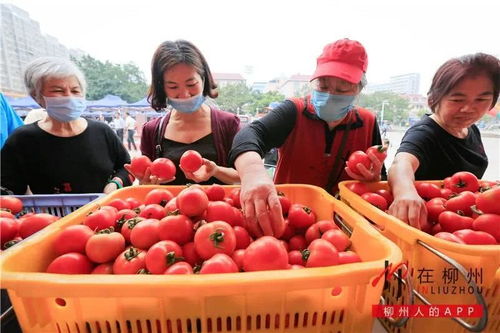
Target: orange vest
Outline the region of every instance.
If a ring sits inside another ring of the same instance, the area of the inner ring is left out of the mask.
[[[289,183],[310,184],[325,188],[328,182],[336,157],[336,153],[339,149],[347,122],[351,124],[346,143],[337,170],[338,174],[334,176],[335,181],[331,193],[335,193],[337,189],[337,183],[343,180],[350,179],[344,170],[346,161],[350,154],[357,150],[364,150],[375,144],[373,135],[376,118],[374,113],[368,110],[357,107],[350,111],[343,121],[333,129],[335,132],[333,141],[329,150],[325,151],[327,144],[325,130],[327,126],[325,122],[317,117],[308,96],[307,101],[307,108],[304,108],[304,98],[291,98],[297,109],[297,114],[295,126],[283,145],[279,148],[279,158],[274,179],[276,184]]]

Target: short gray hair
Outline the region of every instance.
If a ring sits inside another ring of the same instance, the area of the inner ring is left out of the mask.
[[[24,80],[25,85],[30,95],[37,101],[41,96],[41,92],[43,85],[43,81],[48,78],[65,78],[73,76],[75,77],[79,83],[83,96],[85,96],[86,90],[86,81],[84,75],[76,65],[68,59],[55,57],[40,57],[30,62],[25,69]]]
[[[359,88],[359,94],[367,84],[367,80],[366,75],[367,74],[363,73],[360,81],[358,84]]]

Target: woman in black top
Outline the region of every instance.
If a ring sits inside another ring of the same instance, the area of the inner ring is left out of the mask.
[[[35,123],[19,127],[10,135],[1,151],[1,185],[16,194],[25,194],[30,189],[31,193],[94,193],[101,192],[108,193],[130,183],[124,164],[130,162],[130,157],[114,132],[105,124],[82,118],[81,114],[86,108],[84,96],[86,85],[83,74],[74,64],[62,58],[38,58],[28,65],[25,74],[25,83],[31,96],[47,111],[47,117]]]
[[[422,120],[413,126],[405,133],[388,175],[388,179],[394,195],[394,201],[388,212],[418,229],[427,222],[427,213],[425,203],[418,194],[414,185],[414,180],[441,180],[459,171],[468,171],[474,173],[479,179],[485,173],[488,163],[478,128],[473,124],[497,103],[500,87],[500,63],[498,58],[487,54],[477,53],[448,61],[439,68],[434,77],[428,96],[428,103],[432,111],[432,115],[425,115]]]

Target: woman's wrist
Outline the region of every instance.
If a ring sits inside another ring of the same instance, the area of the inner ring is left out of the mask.
[[[117,189],[123,188],[123,182],[119,177],[115,177],[107,182],[109,183],[107,184],[111,184],[112,183],[116,185]]]

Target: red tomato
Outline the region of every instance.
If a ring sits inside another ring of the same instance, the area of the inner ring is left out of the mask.
[[[239,271],[238,267],[231,257],[225,254],[221,253],[217,253],[212,257],[204,262],[199,273],[202,274],[228,273],[235,273]]]
[[[492,214],[496,214],[500,215],[500,187],[498,186],[481,193],[477,195],[476,202],[476,208],[485,213]]]
[[[338,253],[338,264],[345,264],[350,263],[361,262],[361,259],[358,254],[352,251],[343,251]]]
[[[120,232],[124,237],[127,243],[130,243],[130,235],[132,230],[137,224],[145,219],[141,217],[135,217],[125,221],[121,228]]]
[[[308,228],[305,234],[305,237],[307,244],[311,243],[313,240],[321,238],[321,237],[327,230],[334,229],[338,229],[338,228],[334,222],[335,221],[329,220],[323,220],[315,223]]]
[[[233,226],[236,226],[245,227],[246,225],[245,219],[243,213],[241,209],[234,207],[233,208],[234,219],[233,222]]]
[[[285,248],[288,253],[290,251],[289,246],[289,245],[286,241],[279,239],[279,240],[281,243]]]
[[[85,248],[86,244],[90,237],[91,237],[95,234],[88,226],[84,225],[73,225],[67,227],[58,234],[54,241],[54,250],[56,254],[61,255],[66,253],[75,252],[85,254]]]
[[[291,202],[290,199],[285,196],[282,192],[278,192],[278,198],[280,202],[281,207],[283,216],[287,216],[288,213],[291,206]]]
[[[446,210],[445,205],[446,200],[443,198],[434,198],[427,202],[426,201],[426,206],[428,217],[428,221],[429,221],[434,224],[438,222],[438,218],[440,214]]]
[[[209,200],[212,201],[223,201],[225,196],[225,192],[223,187],[218,184],[214,184],[204,188],[205,193],[206,193]]]
[[[380,189],[373,192],[383,197],[386,201],[388,206],[390,206],[392,203],[394,199],[393,195],[392,194],[389,190],[381,189]]]
[[[10,212],[15,215],[22,211],[23,207],[23,204],[21,200],[15,197],[11,196],[0,196],[0,209],[11,211]]]
[[[129,204],[130,205],[130,209],[134,209],[140,206],[141,206],[142,202],[137,199],[132,197],[129,197],[125,199]]]
[[[234,225],[235,215],[234,207],[223,201],[210,201],[207,206],[205,218],[207,222],[218,221],[223,221],[229,223],[230,225]]]
[[[375,145],[370,147],[366,150],[366,154],[369,155],[369,153],[373,153],[377,158],[379,161],[383,163],[387,156],[387,146],[379,145]]]
[[[166,158],[157,158],[152,162],[150,167],[151,173],[151,175],[157,176],[158,178],[167,179],[172,179],[175,175],[176,173],[176,169],[175,165],[170,159]]]
[[[231,190],[229,194],[229,198],[233,201],[232,205],[237,208],[241,208],[240,195],[241,188],[235,188]]]
[[[107,209],[103,209],[103,206],[102,208],[92,212],[87,215],[84,220],[83,224],[87,226],[94,231],[98,231],[112,227],[116,228],[116,215],[118,214],[113,215],[112,211]]]
[[[13,240],[8,241],[3,244],[2,249],[5,250],[22,241],[22,238],[18,236],[12,239]]]
[[[117,213],[117,217],[116,224],[117,228],[116,231],[122,230],[121,229],[122,227],[125,222],[126,221],[135,217],[137,217],[137,212],[131,209],[123,209],[125,210],[121,210]]]
[[[424,182],[420,183],[415,183],[415,187],[420,197],[426,201],[437,197],[441,197],[441,188],[435,184]]]
[[[19,236],[24,239],[44,228],[59,219],[58,217],[49,214],[43,213],[37,213],[25,219],[23,219],[19,227]]]
[[[434,236],[441,239],[460,244],[465,244],[465,242],[460,238],[451,233],[447,232],[439,232],[434,235]]]
[[[442,232],[442,228],[440,224],[438,223],[437,223],[432,226],[430,234],[435,235],[440,232]]]
[[[90,274],[93,269],[93,265],[91,261],[84,255],[80,253],[68,253],[57,257],[50,263],[47,269],[46,273],[69,274]]]
[[[206,260],[210,258],[217,253],[223,253],[230,255],[233,253],[236,247],[236,238],[234,230],[228,223],[220,221],[208,223],[200,226],[196,231],[194,238],[195,247],[200,257]]]
[[[479,180],[479,183],[480,187],[478,191],[481,192],[491,189],[500,185],[499,181],[493,181]]]
[[[291,205],[289,210],[288,217],[288,221],[291,226],[297,228],[306,228],[310,226],[316,222],[316,217],[314,212],[308,207],[304,205],[295,203]]]
[[[182,155],[180,159],[180,165],[182,169],[188,172],[194,172],[198,170],[203,164],[203,159],[201,155],[196,151],[192,150],[186,150]]]
[[[367,154],[365,152],[361,151],[354,151],[349,157],[346,163],[346,166],[350,169],[352,173],[359,175],[361,175],[361,174],[358,169],[358,164],[362,164],[363,165],[369,170],[371,169],[371,161]]]
[[[164,240],[165,241],[160,241],[152,246],[147,252],[145,259],[146,266],[149,271],[153,274],[163,274],[166,270],[170,266],[179,261],[183,260],[183,255],[181,247],[176,243],[172,241]]]
[[[332,230],[327,230],[321,237],[321,239],[327,240],[329,242],[333,245],[334,245],[338,252],[344,251],[351,245],[351,241],[347,235],[342,231],[339,229],[330,229]]]
[[[129,203],[126,200],[122,199],[116,198],[107,203],[108,207],[109,206],[115,207],[118,211],[125,209],[129,209],[131,208]]]
[[[441,194],[440,196],[445,199],[448,199],[454,196],[454,192],[451,190],[447,188],[441,188],[440,190]]]
[[[237,266],[239,270],[239,271],[243,271],[243,263],[245,250],[243,249],[238,249],[234,251],[231,257]]]
[[[387,202],[384,197],[378,194],[372,192],[368,192],[361,195],[362,198],[374,206],[378,208],[383,211],[387,210],[388,206]]]
[[[89,238],[86,244],[85,248],[85,252],[88,258],[94,262],[100,264],[108,262],[115,260],[117,256],[125,250],[125,239],[121,233],[115,232],[109,232],[104,230]]]
[[[207,209],[209,201],[207,196],[205,192],[198,188],[189,188],[182,191],[177,197],[177,205],[182,214],[191,217],[200,215]]]
[[[463,240],[466,244],[475,245],[495,245],[497,244],[496,240],[493,236],[488,233],[481,231],[475,231],[468,229],[456,230],[458,231],[453,232],[454,235]]]
[[[159,238],[162,240],[170,240],[175,242],[180,245],[183,245],[191,241],[192,241],[194,234],[193,223],[187,216],[180,214],[169,215],[162,219],[159,223],[158,230]]]
[[[234,226],[236,227],[233,227],[236,239],[236,249],[246,249],[251,242],[252,242],[252,238],[250,236],[248,232],[245,228],[238,226]]]
[[[178,210],[177,203],[177,197],[174,197],[166,204],[165,209],[166,213],[168,214],[177,210]]]
[[[190,242],[185,244],[182,246],[182,251],[184,259],[187,262],[192,266],[200,265],[203,261],[200,257],[196,251],[194,242]]]
[[[494,214],[483,214],[475,219],[472,226],[474,230],[478,231],[482,231],[486,232],[490,234],[500,243],[500,215]]]
[[[354,182],[346,185],[347,188],[351,191],[359,195],[360,196],[365,193],[370,191],[365,183],[359,182]]]
[[[297,250],[293,250],[293,251],[288,252],[288,263],[291,265],[302,265],[302,267],[305,263],[305,261],[303,257],[302,252]]]
[[[452,198],[447,200],[445,204],[445,208],[450,211],[468,216],[472,216],[472,211],[471,207],[476,204],[476,196],[471,191],[465,191],[460,193],[456,196]]]
[[[454,212],[448,211],[444,211],[438,216],[438,221],[441,226],[442,230],[448,232],[452,232],[463,229],[468,229],[472,228],[473,221],[472,217],[462,216]]]
[[[306,255],[306,267],[322,267],[336,265],[338,264],[338,252],[336,248],[332,244],[326,240],[322,239],[316,239],[309,245],[308,250],[308,255]]]
[[[163,207],[165,207],[168,202],[174,198],[174,196],[169,190],[165,189],[152,189],[146,196],[144,202],[147,205],[153,204],[157,204]]]
[[[167,213],[166,212],[165,210],[161,205],[157,204],[150,204],[146,206],[142,210],[139,215],[140,217],[144,217],[146,219],[155,219],[160,220],[165,217]]]
[[[288,269],[293,270],[297,269],[301,269],[306,268],[302,265],[290,265],[289,264]]]
[[[301,251],[307,248],[307,242],[304,236],[300,234],[291,237],[288,242],[289,244],[289,249],[292,250],[296,250]]]
[[[141,155],[143,156],[136,157],[131,160],[131,162],[130,167],[135,176],[136,176],[142,179],[145,175],[146,169],[150,167],[152,163],[148,156]]]
[[[457,193],[453,187],[452,180],[451,182],[451,177],[446,177],[443,181],[443,188],[448,189],[450,189],[453,193]]]
[[[92,271],[91,274],[113,274],[113,264],[111,263],[105,263],[97,265]]]
[[[245,251],[243,263],[244,271],[250,272],[251,271],[276,270],[283,269],[287,269],[288,265],[288,254],[286,250],[279,240],[271,236],[263,236],[250,244]]]
[[[17,234],[19,229],[19,225],[18,224],[15,220],[10,218],[0,217],[0,246],[4,247],[3,246],[3,244],[15,238]]]
[[[451,190],[455,192],[460,193],[466,191],[474,192],[478,191],[479,187],[479,182],[476,176],[470,172],[465,171],[461,171],[454,174],[451,178],[451,186],[452,186]]]
[[[177,262],[167,268],[164,274],[193,274],[193,269],[191,265],[189,263],[185,262]]]
[[[150,248],[154,244],[161,240],[158,233],[159,227],[159,221],[155,219],[146,219],[137,224],[130,232],[130,241],[133,246],[137,248],[146,250]]]
[[[279,238],[287,241],[296,234],[295,229],[295,228],[291,226],[290,225],[287,218],[285,218],[284,222],[285,226],[283,234]]]
[[[113,274],[138,274],[138,272],[145,268],[145,260],[146,252],[139,249],[132,247],[128,247],[125,251],[118,255],[113,264]]]
[[[0,217],[5,218],[16,219],[15,215],[14,215],[9,211],[0,209]]]

